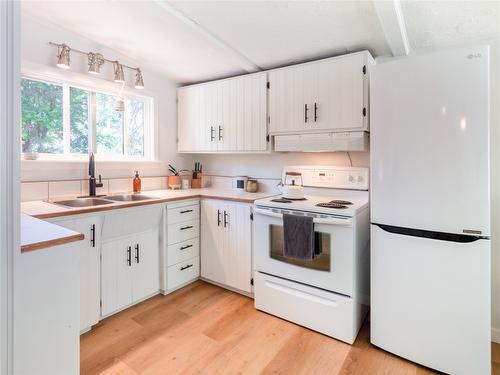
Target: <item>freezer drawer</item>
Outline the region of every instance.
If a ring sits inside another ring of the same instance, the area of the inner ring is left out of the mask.
[[[481,239],[468,243],[461,243],[390,233],[373,224],[371,230],[371,342],[376,345],[395,354],[424,365],[447,373],[460,374],[490,374],[490,241]]]
[[[354,302],[352,298],[344,296],[258,272],[255,272],[254,278],[255,304],[256,309],[261,310],[285,319],[311,329],[352,344],[356,337],[366,313],[366,307]]]

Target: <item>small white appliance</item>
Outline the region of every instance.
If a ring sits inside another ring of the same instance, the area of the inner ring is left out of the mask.
[[[284,180],[282,188],[282,196],[287,199],[294,200],[304,200],[304,193],[303,180],[300,172],[291,171],[287,171],[284,176]]]
[[[254,209],[254,291],[256,308],[349,343],[353,343],[368,310],[369,288],[369,210],[368,183],[369,173],[367,168],[308,166],[285,167],[284,173],[291,171],[301,173],[304,185],[304,200],[291,200],[276,196],[257,200]],[[313,260],[299,260],[284,256],[283,213],[313,217],[315,240],[315,254]]]
[[[235,178],[235,188],[238,190],[245,191],[247,186],[248,178],[247,176],[240,176]]]
[[[371,342],[386,350],[439,371],[455,374],[490,374],[490,212],[489,167],[489,47],[471,47],[401,59],[374,66],[371,75],[371,335]]]

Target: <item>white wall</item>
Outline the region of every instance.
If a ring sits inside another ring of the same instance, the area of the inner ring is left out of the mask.
[[[198,155],[195,159],[203,163],[204,173],[227,176],[232,176],[245,175],[258,178],[281,178],[282,168],[287,165],[322,165],[345,166],[351,165],[347,153],[343,152],[336,152],[334,153],[281,153],[259,154],[248,154],[238,155],[232,154],[210,155]],[[369,167],[369,152],[350,152],[353,166],[364,167]]]
[[[55,67],[57,47],[48,45],[49,41],[67,44],[71,47],[87,52],[101,52],[107,59],[116,60],[131,66],[140,66],[140,56],[133,60],[71,32],[62,29],[52,24],[44,24],[29,15],[22,13],[22,24],[21,49],[23,71],[38,71],[43,74],[52,75],[62,75],[92,84],[105,85],[118,93],[120,86],[112,82],[113,74],[112,64],[106,63],[99,78],[95,78],[86,73],[87,67],[86,57],[75,53],[71,54],[71,69],[67,71]],[[158,135],[156,147],[156,156],[159,162],[153,163],[131,163],[121,162],[117,163],[101,162],[97,165],[98,172],[105,177],[125,177],[132,176],[134,170],[138,168],[142,175],[147,176],[167,175],[166,163],[173,163],[183,168],[185,160],[190,160],[189,156],[180,155],[176,154],[176,93],[177,83],[153,72],[145,70],[143,72],[146,90],[137,90],[133,88],[135,73],[126,69],[127,89],[138,94],[150,95],[155,97],[157,111],[158,129]],[[87,162],[26,162],[22,161],[22,181],[83,178],[87,176]]]

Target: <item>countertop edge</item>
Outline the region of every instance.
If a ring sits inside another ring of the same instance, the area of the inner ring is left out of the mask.
[[[26,214],[21,214],[21,240],[20,249],[21,253],[26,253],[70,243],[83,240],[85,238],[84,234],[68,229],[53,223],[38,219]]]
[[[32,243],[21,246],[21,253],[25,253],[52,247],[56,246],[70,243],[80,241],[84,239],[84,234],[77,234],[75,235],[67,236],[54,239]]]
[[[114,205],[96,206],[78,209],[60,210],[62,211],[34,214],[26,214],[38,219],[46,219],[60,217],[77,215],[121,209],[149,205],[165,203],[191,199],[213,199],[244,203],[253,204],[257,199],[261,199],[262,197],[251,198],[231,197],[213,194],[214,195],[204,194],[193,194],[184,196],[164,198],[160,198],[152,200],[132,202],[128,203],[119,203]],[[271,192],[269,195],[273,195]]]

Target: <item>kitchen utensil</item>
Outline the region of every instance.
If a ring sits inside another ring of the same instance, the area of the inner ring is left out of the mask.
[[[258,181],[254,179],[248,179],[246,189],[247,192],[254,193],[258,191]]]

